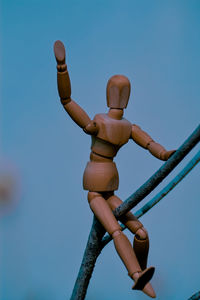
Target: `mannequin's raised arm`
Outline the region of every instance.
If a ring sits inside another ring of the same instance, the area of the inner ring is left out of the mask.
[[[149,150],[150,153],[158,159],[166,161],[175,151],[176,150],[172,150],[168,151],[161,145],[157,143],[145,132],[138,126],[134,124],[132,126],[132,130],[131,137],[137,144],[144,148]]]
[[[65,48],[62,42],[60,41],[56,41],[54,45],[54,51],[57,63],[57,79],[58,91],[60,98],[62,104],[69,115],[77,125],[81,127],[86,133],[91,134],[95,134],[98,130],[95,122],[91,121],[91,120],[87,114],[76,102],[71,99],[71,85],[69,76],[66,63],[65,62]]]

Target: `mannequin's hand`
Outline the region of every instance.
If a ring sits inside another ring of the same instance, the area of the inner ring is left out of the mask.
[[[65,48],[62,42],[58,40],[54,43],[54,52],[57,63],[57,67],[58,71],[60,71],[61,72],[66,70],[67,68],[67,67],[65,63]]]
[[[161,159],[166,161],[167,160],[173,155],[174,152],[175,154],[176,150],[169,150],[171,151],[166,151],[161,154]]]

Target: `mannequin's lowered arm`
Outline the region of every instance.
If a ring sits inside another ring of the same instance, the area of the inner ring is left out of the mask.
[[[144,148],[149,150],[150,153],[158,159],[166,161],[175,151],[176,150],[172,150],[168,151],[161,145],[157,143],[145,132],[137,125],[135,124],[132,125],[132,130],[131,137],[137,144]]]

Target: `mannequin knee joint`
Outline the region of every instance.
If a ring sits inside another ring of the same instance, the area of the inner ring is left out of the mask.
[[[136,233],[136,237],[137,237],[142,240],[144,240],[148,238],[148,234],[145,228],[143,227],[141,228],[139,228]]]

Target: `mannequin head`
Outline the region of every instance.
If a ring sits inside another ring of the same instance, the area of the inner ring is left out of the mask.
[[[107,105],[109,108],[122,109],[126,108],[129,100],[131,86],[129,81],[128,78],[122,75],[113,75],[109,80],[107,84],[106,95],[107,93]]]

